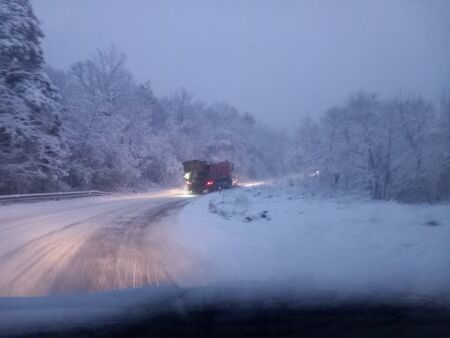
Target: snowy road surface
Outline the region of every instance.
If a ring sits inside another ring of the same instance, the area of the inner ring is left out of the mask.
[[[176,235],[171,230],[170,223],[177,210],[190,200],[181,190],[174,189],[156,193],[84,198],[80,199],[0,206],[0,296],[34,296],[72,292],[93,292],[103,290],[147,285],[174,284],[181,275],[189,274],[189,257],[177,243]]]

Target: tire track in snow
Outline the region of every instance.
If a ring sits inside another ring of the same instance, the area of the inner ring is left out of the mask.
[[[52,293],[63,293],[68,291],[91,292],[109,289],[113,289],[146,285],[156,285],[160,283],[173,283],[170,274],[170,269],[177,269],[176,265],[168,263],[173,256],[178,256],[176,249],[170,247],[171,235],[164,226],[157,223],[170,212],[185,205],[186,201],[174,201],[149,209],[144,212],[132,217],[122,217],[108,227],[97,230],[86,239],[76,255],[72,257],[55,280],[50,289]],[[169,270],[166,268],[171,265]]]
[[[187,257],[179,252],[179,248],[172,243],[173,235],[167,225],[162,224],[163,218],[173,211],[185,205],[187,200],[172,199],[149,202],[148,200],[126,201],[126,206],[120,203],[112,210],[103,211],[75,222],[63,225],[25,242],[0,256],[0,296],[33,296],[59,293],[88,292],[119,288],[140,286],[148,284],[173,283],[173,275],[180,275],[182,270],[189,265]],[[66,210],[53,215],[57,220],[65,216]]]

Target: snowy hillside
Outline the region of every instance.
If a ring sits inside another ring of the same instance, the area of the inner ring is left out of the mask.
[[[353,295],[385,296],[430,297],[450,300],[450,250],[450,218],[449,205],[407,205],[391,202],[379,202],[348,198],[315,198],[294,187],[257,186],[250,188],[240,188],[204,196],[187,206],[180,216],[179,232],[202,264],[204,283],[244,281],[267,281],[284,284],[306,290],[325,290]]]

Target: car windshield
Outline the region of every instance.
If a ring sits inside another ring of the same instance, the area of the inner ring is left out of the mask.
[[[308,337],[450,337],[450,0],[357,0],[239,1],[209,0],[176,1],[150,0],[0,0],[0,337],[64,337],[68,336],[125,337],[223,337],[227,336]]]

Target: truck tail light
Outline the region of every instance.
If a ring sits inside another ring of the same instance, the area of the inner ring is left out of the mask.
[[[207,180],[205,184],[207,186],[212,186],[214,183],[214,181],[212,180]]]

